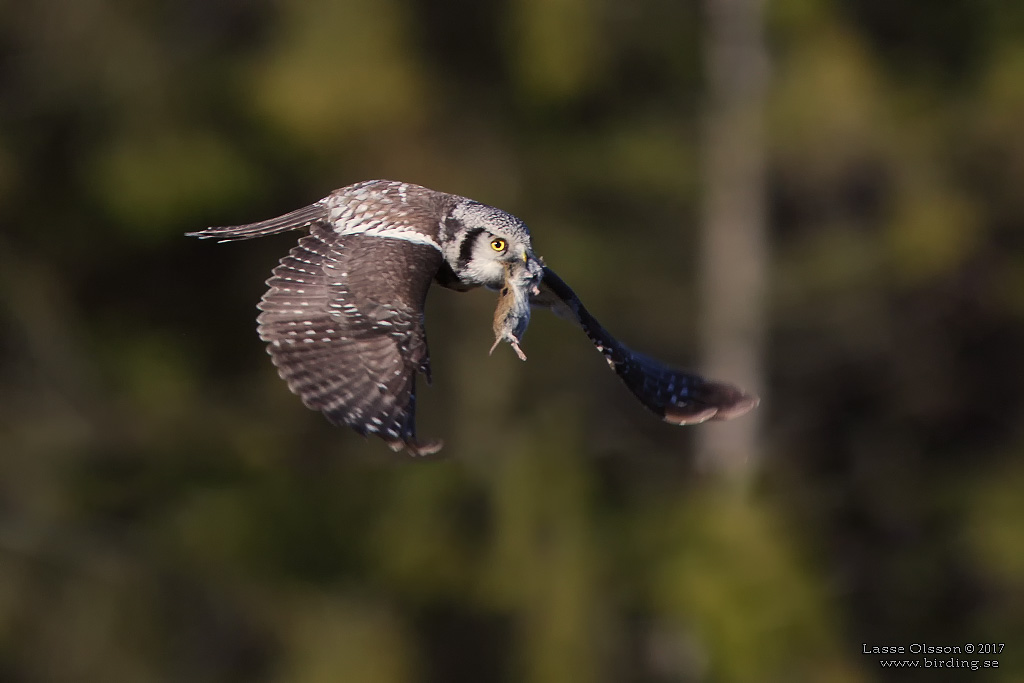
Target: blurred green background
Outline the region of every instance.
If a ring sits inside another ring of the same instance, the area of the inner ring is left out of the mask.
[[[697,435],[743,428],[741,421],[684,429],[664,425],[634,402],[579,331],[545,313],[534,315],[522,364],[504,347],[488,357],[493,293],[433,291],[427,302],[435,385],[421,388],[419,433],[447,439],[444,459],[416,462],[328,423],[286,391],[255,334],[255,307],[271,269],[296,235],[223,246],[186,239],[186,231],[277,216],[363,178],[394,178],[468,196],[511,211],[531,225],[537,249],[607,326],[635,348],[682,366],[701,368],[703,202],[708,195],[704,137],[709,109],[706,6],[665,0],[257,0],[27,1],[0,5],[0,681],[586,682],[1024,680],[1024,36],[1024,3],[1007,1],[769,0],[757,24],[767,47],[758,149],[769,261],[760,283],[762,404],[740,478],[700,459]],[[1007,643],[996,672],[885,672],[864,644]]]

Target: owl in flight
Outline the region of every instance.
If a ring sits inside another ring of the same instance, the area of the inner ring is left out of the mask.
[[[307,407],[321,411],[331,423],[381,437],[393,449],[426,456],[441,449],[441,440],[417,440],[415,427],[416,375],[422,372],[430,382],[430,363],[424,324],[425,297],[432,282],[461,292],[481,286],[501,291],[494,320],[495,344],[506,340],[524,360],[519,344],[533,308],[548,308],[577,323],[634,396],[666,422],[679,425],[734,418],[757,406],[758,398],[735,387],[674,369],[630,349],[616,339],[588,312],[574,292],[534,254],[527,226],[514,215],[466,198],[402,182],[370,180],[345,187],[306,207],[269,220],[239,226],[213,227],[188,235],[225,241],[242,240],[298,229],[308,231],[274,269],[259,307],[258,332],[281,376]]]

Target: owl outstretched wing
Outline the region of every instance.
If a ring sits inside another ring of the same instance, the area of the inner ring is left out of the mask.
[[[321,411],[332,424],[349,426],[363,435],[377,434],[396,450],[404,448],[416,455],[435,453],[443,444],[437,440],[418,441],[415,430],[416,376],[420,371],[429,378],[429,355],[423,317],[426,294],[443,261],[440,251],[429,244],[359,231],[339,232],[324,218],[328,210],[318,203],[270,221],[229,228],[211,228],[194,235],[225,240],[254,237],[307,226],[311,231],[278,264],[259,305],[258,330],[281,376],[307,407]]]
[[[530,300],[535,306],[546,307],[578,323],[591,341],[631,392],[649,409],[671,424],[682,425],[699,423],[710,420],[726,420],[746,413],[758,404],[758,398],[729,384],[711,381],[697,375],[672,368],[657,360],[636,352],[619,341],[610,333],[589,313],[573,290],[551,268],[545,267],[540,294]]]
[[[624,346],[588,312],[574,292],[533,254],[527,227],[514,216],[463,197],[437,192],[417,185],[373,179],[338,189],[318,202],[276,218],[246,225],[211,228],[189,235],[223,241],[242,240],[297,229],[309,231],[274,270],[260,305],[259,332],[282,378],[308,407],[322,411],[332,423],[351,427],[363,435],[376,434],[394,448],[425,455],[441,449],[440,441],[418,441],[415,432],[416,374],[429,376],[430,365],[423,316],[426,293],[432,281],[461,292],[479,286],[497,287],[503,283],[515,296],[501,298],[494,322],[495,336],[517,346],[529,321],[530,305],[549,307],[577,322],[631,392],[648,408],[672,424],[690,424],[739,416],[757,405],[758,398],[735,387],[674,369]],[[514,242],[519,276],[513,277],[504,249]],[[492,250],[475,251],[480,234],[499,236],[490,242]]]

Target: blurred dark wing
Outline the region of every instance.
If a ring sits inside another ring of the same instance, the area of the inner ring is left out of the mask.
[[[670,423],[679,425],[700,423],[709,420],[725,420],[744,414],[757,405],[758,398],[728,384],[707,380],[699,376],[674,369],[656,360],[633,351],[617,340],[589,313],[573,290],[550,269],[545,266],[540,295],[531,300],[535,305],[551,308],[556,312],[577,322],[631,392],[648,408]]]
[[[272,219],[255,223],[235,226],[213,227],[197,232],[186,233],[187,236],[197,237],[201,239],[217,239],[222,242],[250,239],[292,230],[308,228],[315,222],[327,218],[328,210],[325,199],[313,204]]]
[[[321,222],[313,222],[310,233],[282,259],[267,282],[270,287],[260,303],[259,332],[281,376],[308,407],[322,411],[331,423],[349,426],[361,434],[379,434],[393,449],[406,448],[414,454],[433,453],[441,447],[440,441],[417,443],[415,433],[415,379],[418,371],[429,375],[429,356],[422,314],[427,290],[443,260],[439,251],[432,246],[396,239],[361,234],[339,235]]]

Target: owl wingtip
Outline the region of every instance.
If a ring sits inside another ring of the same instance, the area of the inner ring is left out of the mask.
[[[686,407],[670,406],[665,407],[664,420],[672,424],[681,426],[688,425],[699,424],[714,418],[719,409],[716,407],[707,407],[699,409],[691,405]]]
[[[720,406],[712,418],[717,421],[726,420],[741,416],[758,406],[760,402],[760,398],[756,395],[739,391],[740,395],[736,400],[729,404]]]
[[[443,448],[444,444],[443,440],[439,439],[429,439],[421,442],[412,439],[408,440],[399,440],[387,441],[387,445],[395,452],[405,450],[410,455],[416,457],[422,457],[435,454]]]
[[[664,415],[664,420],[675,425],[689,425],[698,424],[709,421],[723,421],[742,416],[757,406],[760,401],[759,397],[727,385],[719,385],[720,388],[727,388],[726,396],[718,398],[714,405],[687,404],[683,405],[666,405]]]

